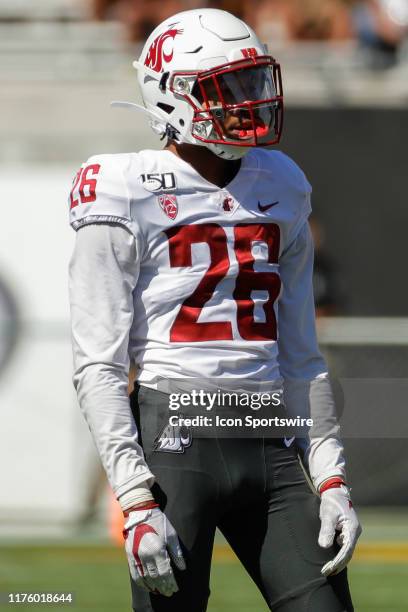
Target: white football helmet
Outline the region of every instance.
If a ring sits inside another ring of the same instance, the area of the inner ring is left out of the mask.
[[[151,117],[151,126],[155,132],[179,142],[206,146],[215,154],[226,159],[239,159],[253,146],[269,147],[279,142],[282,130],[283,112],[283,101],[280,65],[268,54],[266,48],[251,29],[244,22],[227,12],[214,9],[196,9],[179,13],[161,23],[152,33],[144,46],[139,60],[134,62],[145,108]]]

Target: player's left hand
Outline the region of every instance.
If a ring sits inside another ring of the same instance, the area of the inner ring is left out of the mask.
[[[320,516],[321,522],[321,527],[318,540],[319,545],[324,548],[330,548],[333,544],[337,532],[339,532],[336,539],[337,543],[341,546],[340,550],[334,558],[323,566],[321,573],[325,576],[333,575],[338,573],[345,568],[351,559],[358,539],[362,531],[357,515],[352,505],[349,490],[344,484],[336,488],[329,488],[321,494]]]

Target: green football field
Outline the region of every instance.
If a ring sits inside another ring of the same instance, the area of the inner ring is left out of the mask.
[[[3,543],[0,549],[0,590],[2,598],[0,609],[43,610],[60,610],[65,608],[77,611],[96,610],[100,612],[126,612],[130,611],[126,561],[122,549],[100,541],[90,542],[79,539],[75,542],[71,541],[50,542],[46,544]],[[350,578],[356,612],[406,612],[408,608],[408,524],[406,515],[396,515],[368,513],[364,517],[365,533],[355,559],[350,567]],[[250,580],[223,541],[218,538],[215,549],[212,577],[212,594],[208,612],[261,612],[267,609]],[[8,605],[3,599],[8,591],[17,592],[73,592],[75,597],[73,605]]]

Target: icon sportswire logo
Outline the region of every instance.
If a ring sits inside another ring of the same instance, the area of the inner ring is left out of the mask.
[[[165,42],[169,39],[174,40],[176,36],[183,33],[183,29],[177,29],[172,26],[177,24],[171,24],[168,30],[157,36],[151,45],[144,61],[144,65],[157,72],[162,72],[163,68],[163,62],[169,62],[173,59],[173,48],[170,53],[166,53],[163,48]]]
[[[261,212],[265,212],[274,206],[275,206],[280,203],[278,202],[280,201],[276,201],[274,202],[269,204],[263,205],[258,201],[258,207]]]

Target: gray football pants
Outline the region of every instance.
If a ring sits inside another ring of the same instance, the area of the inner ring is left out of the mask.
[[[164,394],[137,385],[130,399],[147,462],[156,479],[153,491],[156,500],[177,531],[188,567],[183,573],[174,568],[179,591],[170,598],[155,594],[150,594],[132,584],[133,608],[135,612],[206,612],[208,602],[211,558],[216,527],[222,532],[264,597],[268,609],[278,612],[353,612],[346,570],[328,580],[320,574],[321,567],[336,554],[337,546],[325,551],[317,543],[320,526],[319,513],[319,499],[310,491],[293,446],[287,448],[281,439],[210,439],[193,437],[191,445],[182,452],[172,453],[155,450],[155,439],[168,421],[168,397]]]

